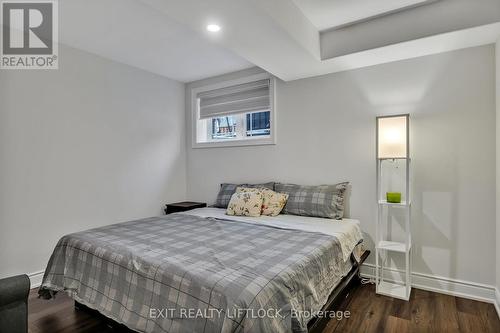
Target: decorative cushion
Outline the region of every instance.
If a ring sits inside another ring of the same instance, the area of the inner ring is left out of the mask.
[[[243,192],[235,193],[232,195],[226,211],[226,215],[244,216],[259,217],[261,213],[263,198],[261,191],[249,191],[247,192]]]
[[[292,184],[276,184],[275,188],[277,192],[289,194],[289,198],[282,212],[282,213],[287,214],[316,217],[321,217],[341,220],[344,213],[344,197],[348,182],[344,182],[333,185],[305,186]]]
[[[240,186],[250,188],[267,188],[273,190],[275,182],[268,182],[270,183],[258,184],[243,184],[239,185],[237,184],[223,183],[220,188],[214,207],[223,208],[227,208],[229,202],[232,196],[236,192],[236,188]]]
[[[286,203],[288,198],[288,194],[275,192],[275,191],[265,188],[255,188],[237,187],[236,193],[261,191],[263,199],[261,215],[272,216],[276,216],[280,214]]]

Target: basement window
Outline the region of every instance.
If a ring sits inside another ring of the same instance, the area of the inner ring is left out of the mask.
[[[232,146],[275,144],[274,97],[274,80],[267,74],[254,76],[210,86],[192,89],[193,119],[193,148]]]

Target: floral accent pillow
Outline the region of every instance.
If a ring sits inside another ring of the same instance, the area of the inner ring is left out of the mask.
[[[289,195],[285,193],[279,193],[269,189],[265,188],[252,188],[238,187],[235,192],[238,193],[261,192],[263,197],[263,201],[261,211],[261,215],[272,216],[278,216],[286,204]]]
[[[226,215],[239,216],[246,216],[257,217],[261,215],[261,211],[263,199],[262,193],[259,191],[251,191],[245,192],[235,193],[232,195],[226,211]]]

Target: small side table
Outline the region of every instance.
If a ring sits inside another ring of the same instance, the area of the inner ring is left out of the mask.
[[[181,202],[166,204],[166,208],[164,209],[165,213],[166,214],[170,214],[180,212],[188,211],[193,209],[206,207],[207,205],[206,203],[196,202],[184,201],[186,202]]]

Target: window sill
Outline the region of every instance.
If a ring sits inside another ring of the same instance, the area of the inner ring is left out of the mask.
[[[192,148],[211,148],[234,147],[252,146],[271,145],[275,145],[277,141],[273,138],[267,138],[263,139],[243,140],[231,140],[219,142],[195,142],[192,144]]]

